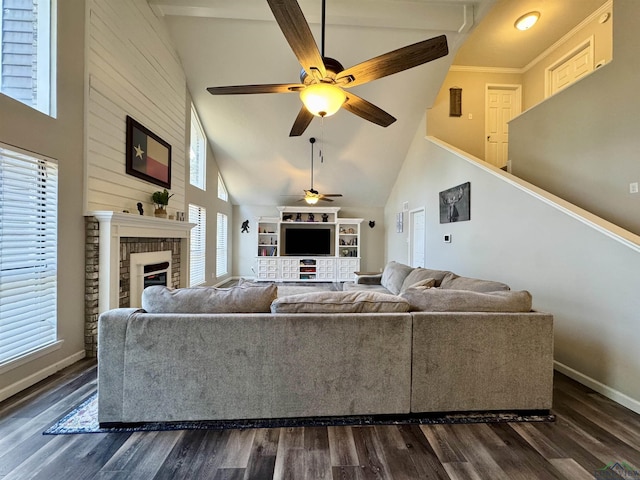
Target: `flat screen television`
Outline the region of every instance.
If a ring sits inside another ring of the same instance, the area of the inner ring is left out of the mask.
[[[283,228],[283,234],[284,240],[283,251],[284,255],[295,256],[301,256],[305,255],[314,256],[328,256],[333,255],[332,247],[333,243],[333,227],[309,227],[290,225]]]

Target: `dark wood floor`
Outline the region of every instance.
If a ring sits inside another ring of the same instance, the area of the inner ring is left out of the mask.
[[[560,374],[556,374],[553,412],[558,416],[555,423],[527,423],[425,426],[381,426],[234,430],[222,431],[181,431],[43,436],[43,431],[96,388],[96,366],[92,360],[84,360],[0,404],[0,479],[137,479],[316,479],[541,479],[640,478],[629,472],[616,476],[612,471],[595,473],[611,462],[624,462],[640,469],[640,416]]]

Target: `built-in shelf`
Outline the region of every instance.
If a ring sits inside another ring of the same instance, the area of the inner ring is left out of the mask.
[[[257,247],[256,270],[257,280],[266,281],[341,281],[352,280],[354,272],[360,270],[360,226],[363,219],[355,218],[339,218],[340,207],[278,207],[279,217],[261,217],[257,219]],[[322,226],[329,226],[331,230],[331,254],[322,256],[304,255],[285,255],[283,250],[284,232],[289,228],[299,228],[322,229]]]

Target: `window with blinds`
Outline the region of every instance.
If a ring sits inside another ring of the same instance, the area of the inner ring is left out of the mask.
[[[220,174],[218,172],[218,198],[224,201],[228,201],[228,193],[226,187],[222,178]]]
[[[52,20],[56,7],[56,0],[0,0],[0,92],[45,114],[55,117],[55,50],[55,28],[52,28]]]
[[[206,138],[197,114],[192,104],[191,109],[190,151],[190,184],[203,190],[206,190],[205,178],[206,180]]]
[[[57,338],[57,218],[58,170],[56,162],[6,148],[0,145],[0,365],[7,364],[19,358],[56,342]]]
[[[220,277],[228,273],[227,256],[228,258],[228,241],[227,216],[221,213],[217,213],[217,233],[216,264],[216,276]]]
[[[189,204],[189,222],[197,225],[191,230],[190,251],[190,286],[195,286],[206,282],[206,273],[205,269],[206,261],[206,209],[202,207],[193,204]]]

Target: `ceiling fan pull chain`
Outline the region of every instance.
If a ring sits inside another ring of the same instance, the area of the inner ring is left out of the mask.
[[[321,163],[324,163],[323,151],[324,143],[324,117],[321,117],[321,139],[322,147],[319,152]],[[324,5],[324,0],[323,3]]]

